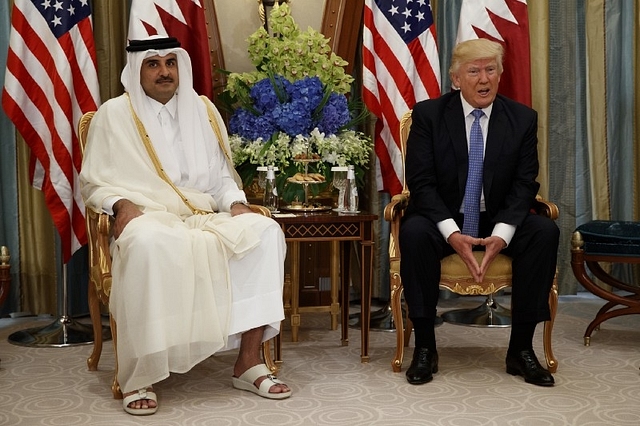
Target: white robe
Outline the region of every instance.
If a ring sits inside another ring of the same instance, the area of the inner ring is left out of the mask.
[[[92,120],[80,178],[86,205],[99,211],[106,199],[123,196],[138,205],[145,214],[130,222],[111,247],[113,284],[109,307],[117,323],[118,377],[122,390],[127,392],[156,383],[173,372],[182,373],[218,351],[239,347],[241,332],[267,325],[262,341],[277,335],[284,314],[282,303],[283,269],[286,246],[281,229],[275,221],[256,214],[244,214],[233,217],[228,213],[230,201],[244,199],[244,194],[236,185],[217,141],[198,147],[209,163],[209,182],[199,179],[199,189],[180,187],[190,202],[200,209],[222,211],[216,214],[194,216],[173,189],[158,176],[135,126],[126,96],[122,96],[104,103]]]

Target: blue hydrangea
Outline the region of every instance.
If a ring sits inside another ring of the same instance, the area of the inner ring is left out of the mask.
[[[346,98],[343,94],[331,93],[321,112],[316,111],[320,106],[324,96],[325,88],[319,77],[306,77],[291,83],[282,76],[277,75],[272,79],[266,78],[255,83],[250,92],[253,108],[260,113],[256,115],[243,107],[236,109],[230,120],[229,125],[231,133],[239,135],[249,140],[255,140],[260,137],[265,141],[269,140],[274,133],[283,132],[292,137],[299,135],[308,136],[313,129],[317,127],[322,132],[328,135],[334,134],[351,119]]]
[[[282,131],[291,136],[300,135],[308,136],[309,132],[313,130],[312,125],[313,124],[310,113],[303,108],[300,107],[299,103],[293,102],[292,103],[282,104],[272,112],[277,126]]]
[[[336,93],[332,93],[323,109],[320,121],[317,125],[319,131],[328,134],[335,134],[342,127],[350,121],[350,113],[349,113],[347,100],[344,95]]]
[[[292,84],[282,76],[276,75],[274,78],[274,82],[267,78],[259,81],[251,88],[250,95],[253,101],[253,106],[262,113],[272,110],[279,103],[279,99],[275,89],[274,84],[278,86],[283,95],[286,97],[290,89],[289,89]]]
[[[255,140],[262,137],[265,141],[269,139],[273,133],[277,130],[273,122],[273,117],[269,114],[265,114],[258,116],[242,108],[238,108],[231,117],[229,122],[229,126],[231,133],[238,134],[249,140]]]
[[[298,107],[303,108],[308,112],[311,113],[316,109],[322,100],[324,88],[322,83],[319,77],[308,77],[296,81],[290,85],[288,92],[292,103],[295,103]]]

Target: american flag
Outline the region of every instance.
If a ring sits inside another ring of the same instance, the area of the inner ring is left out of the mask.
[[[363,59],[363,99],[370,112],[377,117],[375,133],[375,151],[378,159],[377,181],[378,189],[394,195],[402,191],[402,166],[399,135],[399,124],[401,116],[419,101],[440,96],[440,69],[432,11],[428,0],[366,0],[364,12]]]
[[[527,4],[526,0],[463,0],[460,14],[457,38],[457,42],[478,38],[486,38],[501,43],[505,50],[504,63],[504,71],[501,77],[499,88],[499,92],[506,96],[529,106],[532,104],[531,86],[530,45]]]
[[[213,100],[212,71],[204,9],[201,1],[195,0],[133,0],[131,5],[128,35],[128,40],[143,39],[153,35],[162,35],[176,37],[181,43],[181,47],[188,52],[192,63],[194,88],[198,94],[206,96]]]
[[[32,184],[43,191],[46,204],[60,235],[63,259],[66,264],[71,255],[87,241],[84,217],[84,206],[79,190],[77,176],[81,166],[81,156],[77,135],[77,123],[84,112],[96,110],[100,103],[90,6],[87,0],[15,0],[12,12],[10,39],[2,101],[3,108],[31,150],[32,161],[31,174]]]

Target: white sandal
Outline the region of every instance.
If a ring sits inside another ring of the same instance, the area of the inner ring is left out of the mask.
[[[153,390],[147,388],[137,389],[136,393],[124,397],[123,402],[123,407],[124,411],[132,415],[142,416],[143,415],[149,415],[153,414],[157,411],[158,405],[157,400],[157,396]],[[129,404],[141,400],[150,400],[156,403],[156,407],[142,408],[137,409],[129,407]]]
[[[292,393],[290,389],[286,392],[274,393],[270,393],[268,389],[277,384],[285,384],[281,381],[263,364],[259,364],[246,370],[240,377],[232,377],[233,387],[237,389],[249,391],[267,399],[284,399],[290,397]],[[257,379],[266,375],[266,379],[263,380],[258,389],[254,384]]]

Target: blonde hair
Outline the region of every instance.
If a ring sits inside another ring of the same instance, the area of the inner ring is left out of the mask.
[[[455,46],[452,55],[449,71],[450,76],[457,73],[461,65],[480,59],[493,58],[497,61],[498,68],[498,72],[502,74],[503,68],[503,62],[504,50],[501,44],[487,39],[480,38],[478,39],[473,39],[461,42]]]

